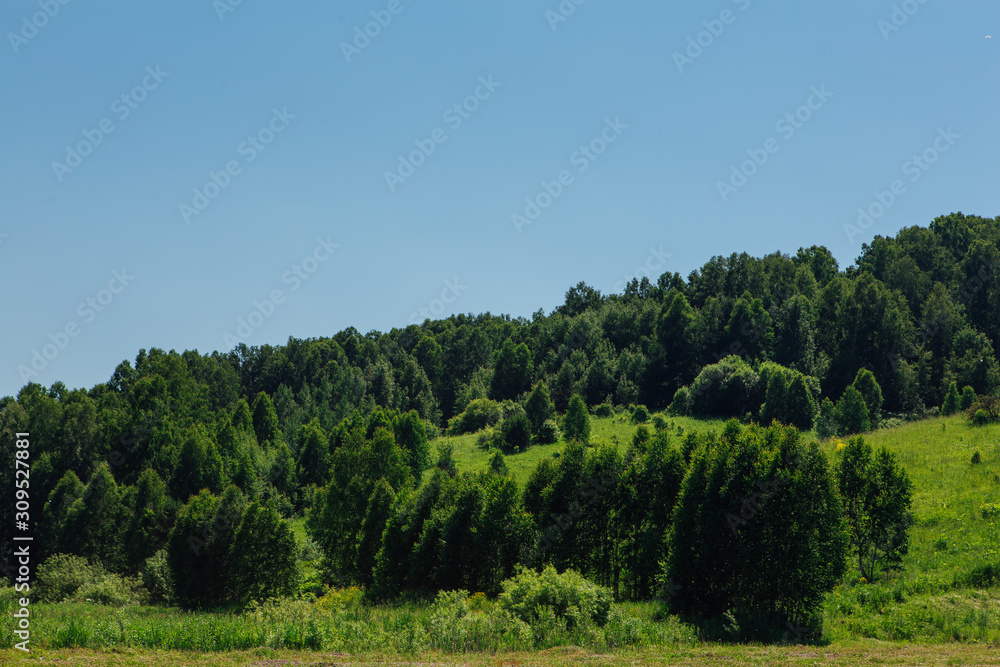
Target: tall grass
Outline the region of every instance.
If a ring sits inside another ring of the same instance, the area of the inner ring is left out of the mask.
[[[432,649],[450,652],[488,652],[526,650],[574,645],[597,650],[654,645],[693,645],[695,635],[679,622],[658,623],[616,609],[603,629],[590,624],[568,629],[565,624],[551,619],[535,628],[500,614],[494,608],[460,613],[434,605],[366,606],[328,610],[310,602],[282,600],[240,613],[189,612],[174,608],[140,607],[115,608],[92,604],[47,604],[35,606],[32,624],[32,647],[49,648],[174,650],[208,652],[239,651],[260,648],[335,651],[364,654],[377,652],[410,655]],[[11,648],[12,640],[5,635],[0,648]]]

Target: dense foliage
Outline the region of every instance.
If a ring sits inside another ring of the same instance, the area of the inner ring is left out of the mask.
[[[855,265],[842,271],[828,250],[814,246],[789,255],[715,257],[685,279],[674,273],[630,282],[621,294],[605,295],[580,282],[554,311],[527,319],[488,314],[455,316],[382,333],[347,329],[328,337],[214,352],[143,350],[90,390],[35,384],[28,368],[19,395],[0,399],[0,452],[11,460],[15,432],[31,432],[31,491],[37,528],[34,561],[72,553],[119,576],[158,580],[186,605],[237,603],[291,590],[298,575],[286,518],[306,515],[309,534],[323,552],[324,577],[363,585],[379,595],[456,588],[497,593],[519,564],[573,568],[622,597],[657,595],[660,561],[688,568],[667,535],[700,527],[676,522],[675,513],[688,517],[693,474],[739,466],[745,486],[777,476],[814,480],[813,494],[828,493],[822,466],[810,448],[794,442],[780,426],[712,444],[690,435],[678,443],[660,423],[623,453],[611,446],[586,447],[591,437],[588,405],[607,415],[614,406],[630,406],[633,421],[644,423],[658,410],[814,427],[820,437],[866,431],[893,417],[964,410],[975,424],[1000,420],[995,393],[1000,386],[1000,220],[958,214],[865,245]],[[569,443],[559,459],[541,463],[523,490],[508,477],[501,452],[484,475],[457,475],[449,449],[440,450],[436,466],[429,442],[440,432],[473,433],[492,428],[484,445],[510,454],[562,436]],[[758,605],[743,588],[722,588],[729,603],[684,601],[686,611],[713,614],[733,608],[804,616],[835,573],[831,569],[786,597],[770,591]],[[834,525],[834,515],[814,514],[817,500],[794,482],[780,487],[798,512]],[[801,450],[809,466],[791,471],[775,453],[783,447]],[[805,535],[791,536],[783,548],[835,548]],[[13,469],[0,469],[5,506],[13,506]],[[701,491],[735,503],[736,485],[721,491],[705,481]],[[750,531],[713,537],[747,550]],[[248,561],[247,544],[267,555],[267,564]],[[12,545],[9,521],[0,530],[3,545]],[[766,507],[754,521],[769,526]]]

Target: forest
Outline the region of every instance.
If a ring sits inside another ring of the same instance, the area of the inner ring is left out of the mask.
[[[141,350],[91,389],[32,383],[0,401],[0,446],[7,461],[15,458],[15,433],[29,433],[34,562],[47,599],[58,603],[62,586],[87,567],[135,585],[150,602],[192,609],[244,608],[262,601],[352,590],[375,602],[434,600],[449,591],[479,592],[530,618],[523,599],[546,587],[576,586],[569,596],[599,624],[607,622],[606,601],[658,601],[662,613],[696,620],[707,634],[738,623],[755,637],[781,637],[790,623],[819,633],[823,600],[845,577],[872,582],[897,572],[911,542],[913,481],[897,455],[870,444],[871,433],[935,416],[962,414],[969,424],[1000,423],[1000,220],[953,213],[864,245],[854,265],[842,269],[827,248],[814,246],[789,254],[715,256],[693,273],[630,281],[621,294],[604,294],[582,282],[567,290],[563,305],[525,317],[464,314],[384,332],[346,329],[327,337],[289,339],[285,345],[238,346],[226,352]],[[452,439],[469,434],[489,459],[486,471],[459,471]],[[636,425],[631,441],[614,443],[593,436],[592,422],[616,415]],[[538,461],[522,484],[508,469],[509,457],[560,442],[561,450]],[[1,527],[4,573],[14,582],[13,523]],[[0,468],[5,508],[14,506],[14,468]],[[696,431],[677,426],[682,417],[725,425]],[[314,571],[302,571],[301,539],[313,550]],[[114,600],[113,586],[98,583],[87,597]],[[816,443],[843,437],[835,461]]]

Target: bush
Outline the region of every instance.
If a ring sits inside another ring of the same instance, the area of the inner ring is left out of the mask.
[[[529,447],[531,436],[531,428],[529,420],[523,411],[519,411],[509,418],[504,420],[501,425],[501,434],[503,445],[503,450],[507,452],[523,452]]]
[[[974,451],[971,458],[971,465],[977,465],[981,464],[982,460],[982,456],[980,451],[977,447]]]
[[[452,435],[460,435],[479,431],[500,421],[501,417],[501,409],[500,404],[490,399],[481,398],[470,401],[462,413],[452,418],[449,422],[448,432]]]
[[[579,395],[574,395],[570,401],[568,410],[564,418],[563,425],[563,430],[567,441],[577,441],[585,444],[589,443],[590,429],[589,417],[586,406],[582,399]]]
[[[667,428],[668,424],[665,418],[661,414],[657,414],[653,416],[652,420],[654,428],[658,431],[664,430]]]
[[[606,418],[613,416],[613,406],[609,403],[605,402],[595,407],[594,411],[595,417]]]
[[[169,567],[166,549],[162,549],[146,560],[141,579],[150,601],[157,602],[170,603],[174,597],[174,586],[172,574]]]
[[[557,442],[559,435],[559,430],[555,421],[549,418],[542,426],[538,433],[538,442],[541,444],[549,444]]]
[[[503,591],[499,597],[499,606],[527,624],[538,622],[548,611],[558,619],[567,621],[567,628],[588,620],[602,627],[607,623],[612,603],[612,594],[608,589],[590,582],[574,570],[568,570],[560,575],[550,564],[540,573],[528,569],[502,583]]]
[[[992,423],[1000,422],[1000,398],[990,394],[985,394],[977,398],[975,402],[970,405],[966,412],[968,418],[975,426],[980,426]]]
[[[650,415],[647,409],[644,405],[639,405],[634,410],[632,414],[632,422],[636,424],[643,424],[649,421]]]
[[[986,564],[975,567],[971,572],[956,583],[963,583],[968,586],[976,588],[989,588],[1000,582],[1000,564]]]
[[[119,606],[137,602],[138,596],[139,580],[123,577],[106,571],[100,563],[91,564],[84,558],[66,554],[55,554],[40,565],[36,573],[36,579],[33,589],[38,602],[91,601],[106,605]]]
[[[960,409],[964,411],[970,408],[977,399],[976,391],[970,386],[964,386],[960,401]]]
[[[944,416],[950,416],[959,410],[960,404],[960,397],[958,391],[956,382],[951,382],[948,389],[944,402],[941,407],[941,414]]]
[[[671,403],[668,409],[669,413],[676,416],[680,416],[688,414],[690,410],[690,392],[687,387],[682,387],[675,392]]]

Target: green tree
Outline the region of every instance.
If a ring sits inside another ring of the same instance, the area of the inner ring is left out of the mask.
[[[871,431],[871,426],[869,412],[863,397],[859,391],[853,386],[848,386],[837,405],[837,412],[838,430],[840,435],[853,434]]]
[[[166,484],[154,470],[146,468],[140,476],[136,484],[132,511],[129,524],[126,529],[124,543],[128,552],[128,565],[131,571],[138,572],[143,568],[145,562],[165,546],[177,509],[178,504],[171,498]]]
[[[546,384],[543,380],[539,380],[535,385],[525,404],[525,411],[530,422],[532,435],[537,437],[546,421],[554,416],[555,412],[555,407],[552,401]]]
[[[493,450],[489,456],[489,469],[491,473],[501,476],[508,476],[510,472],[502,452],[498,450]]]
[[[233,598],[231,565],[233,533],[239,524],[245,502],[237,488],[229,487],[221,499],[204,490],[194,496],[180,509],[168,539],[167,558],[174,579],[177,598],[182,605],[190,607],[202,607],[224,604]],[[259,567],[266,568],[262,562]]]
[[[508,338],[504,343],[496,358],[491,388],[491,397],[496,400],[513,400],[530,389],[530,385],[534,372],[530,351],[524,343],[515,346],[512,340]]]
[[[837,434],[839,430],[836,409],[832,401],[827,396],[821,402],[815,418],[814,429],[818,438],[825,440]]]
[[[280,433],[279,421],[275,407],[269,395],[262,391],[257,394],[254,403],[252,421],[257,442],[263,445],[268,444],[272,446],[277,443]]]
[[[232,416],[232,421],[234,428],[245,433],[253,432],[253,421],[250,409],[245,399],[240,399]]]
[[[882,389],[871,372],[864,368],[859,369],[852,385],[856,389],[860,392],[868,409],[872,427],[877,428],[881,420],[881,413],[883,401]]]
[[[870,582],[875,581],[883,571],[900,568],[902,557],[907,553],[909,540],[908,529],[913,521],[910,513],[912,484],[906,472],[887,448],[883,447],[873,456],[872,449],[861,436],[849,441],[837,470],[839,489],[843,500],[852,548],[856,556],[861,576]]]
[[[741,350],[751,359],[769,359],[773,356],[774,344],[774,331],[771,317],[763,307],[763,301],[759,298],[753,298],[749,292],[744,292],[742,296],[737,300],[725,329],[725,339],[731,343],[739,343]]]
[[[812,393],[806,384],[804,376],[800,373],[796,373],[789,387],[786,399],[786,417],[789,423],[802,430],[806,430],[812,427],[816,412],[816,403]]]
[[[220,493],[225,483],[224,464],[213,441],[208,438],[201,427],[194,427],[185,434],[179,457],[169,484],[172,497],[183,503],[192,495],[196,494],[203,488],[215,493]]]
[[[578,395],[574,395],[570,401],[568,410],[564,418],[563,427],[564,436],[567,441],[576,441],[585,444],[589,442],[590,434],[590,421],[586,406],[582,398]]]
[[[507,451],[516,452],[521,452],[526,451],[530,444],[531,433],[530,424],[528,418],[523,410],[518,410],[501,423],[501,435],[504,447]]]
[[[696,316],[694,310],[682,292],[674,291],[665,304],[663,311],[657,323],[657,335],[663,350],[664,358],[665,380],[663,384],[663,391],[667,397],[680,386],[692,379],[696,372],[697,365]]]
[[[424,424],[416,410],[412,410],[396,417],[394,424],[395,440],[406,454],[414,477],[418,477],[430,464],[430,448]]]
[[[669,534],[669,549],[663,577],[672,590],[667,605],[672,612],[717,621],[728,612],[743,624],[763,629],[754,636],[742,636],[737,639],[772,639],[771,631],[780,636],[789,622],[805,625],[814,623],[825,594],[834,588],[844,573],[846,549],[842,511],[825,456],[816,445],[802,445],[796,428],[779,426],[741,428],[738,423],[730,422],[718,442],[707,441],[697,448],[682,484]]]
[[[321,427],[318,418],[314,418],[311,422],[300,427],[297,437],[299,452],[299,457],[297,463],[297,470],[300,487],[312,484],[319,486],[325,485],[330,476],[330,449],[328,440]]]
[[[942,415],[949,416],[957,412],[960,407],[960,397],[957,388],[957,382],[951,382],[949,386],[948,391],[941,409]]]
[[[963,389],[963,391],[960,402],[960,409],[964,411],[969,409],[976,401],[977,397],[975,390],[970,386],[966,385]]]
[[[123,529],[130,519],[130,512],[124,501],[123,490],[118,487],[106,463],[102,463],[96,469],[88,483],[82,497],[75,501],[67,514],[64,526],[66,541],[72,553],[93,560],[99,560],[111,569],[121,569],[126,563],[126,548],[122,541]]]
[[[231,545],[229,578],[233,586],[232,599],[241,604],[254,600],[263,601],[269,598],[287,596],[294,592],[298,579],[297,561],[298,547],[292,530],[273,508],[262,507],[255,501],[243,511]]]
[[[788,387],[786,378],[784,373],[779,371],[772,374],[768,382],[766,398],[761,410],[761,423],[766,426],[774,420],[788,423],[787,414],[787,401]]]
[[[381,547],[383,533],[390,517],[393,504],[396,499],[396,495],[392,488],[383,478],[376,485],[368,501],[364,519],[361,528],[356,561],[359,581],[366,586],[371,586],[378,552]]]
[[[275,453],[275,457],[269,473],[269,480],[276,490],[291,499],[295,500],[296,470],[296,464],[291,452],[284,443],[280,443]]]

